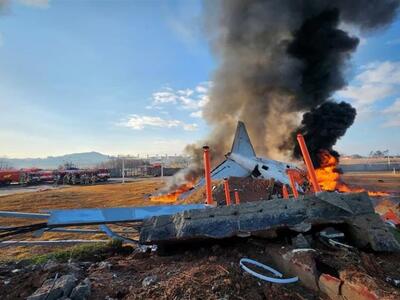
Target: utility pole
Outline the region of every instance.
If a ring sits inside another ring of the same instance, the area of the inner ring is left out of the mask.
[[[124,185],[125,181],[125,165],[124,161],[125,159],[123,156],[122,158],[122,182]]]

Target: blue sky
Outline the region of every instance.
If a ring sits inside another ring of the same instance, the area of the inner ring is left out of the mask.
[[[216,64],[201,29],[201,3],[197,1],[121,1],[16,0],[11,2],[7,10],[0,18],[0,156],[19,157],[39,157],[92,150],[110,154],[180,154],[185,144],[198,140],[207,134],[207,127],[201,118],[201,109],[208,99],[207,94]],[[341,152],[366,154],[373,149],[390,149],[391,153],[400,153],[400,22],[398,19],[391,27],[371,35],[364,35],[360,46],[347,71],[350,87],[337,93],[337,98],[349,101],[359,109],[359,115],[355,123],[337,147]]]

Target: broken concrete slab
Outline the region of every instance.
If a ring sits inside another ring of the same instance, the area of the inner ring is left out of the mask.
[[[324,273],[320,275],[318,284],[321,292],[328,296],[330,300],[342,300],[343,298],[340,294],[340,289],[342,282],[340,279],[335,277]]]
[[[46,280],[40,288],[35,291],[32,295],[27,298],[29,300],[54,300],[64,296],[69,296],[73,288],[75,287],[77,280],[74,275],[64,275],[59,278],[55,279],[50,279]]]
[[[360,272],[356,270],[345,270],[340,272],[340,278],[343,283],[340,290],[341,292],[341,296],[345,299],[372,300],[376,299],[385,300],[391,300],[400,299],[400,292],[394,288],[387,287],[383,288],[375,279],[368,275],[364,273]]]
[[[319,290],[317,280],[318,282],[318,273],[314,259],[315,255],[314,251],[307,251],[293,252],[292,249],[282,247],[278,245],[274,245],[266,248],[266,252],[272,259],[274,263],[280,271],[291,276],[297,276],[302,284],[306,287],[312,290],[317,291]]]
[[[189,241],[205,239],[220,239],[244,235],[264,236],[269,232],[284,229],[294,230],[298,232],[307,232],[315,225],[345,224],[350,230],[350,240],[354,240],[362,247],[370,246],[374,251],[400,251],[400,245],[391,234],[375,212],[371,201],[367,193],[343,194],[323,192],[316,195],[312,195],[299,199],[275,199],[267,201],[252,202],[229,206],[213,207],[196,210],[190,210],[168,216],[153,217],[144,222],[140,232],[140,244],[160,244],[178,241]]]

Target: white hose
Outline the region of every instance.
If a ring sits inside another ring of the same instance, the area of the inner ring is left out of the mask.
[[[294,253],[305,252],[309,252],[311,251],[316,252],[316,250],[311,248],[296,248],[298,249],[294,249],[290,252]]]
[[[254,276],[262,280],[274,283],[284,284],[293,283],[298,281],[298,277],[286,278],[280,278],[284,275],[283,274],[272,268],[268,266],[251,259],[246,258],[242,258],[240,261],[240,265],[242,269]],[[268,271],[272,273],[279,278],[265,276],[254,271],[244,265],[244,262],[255,265]]]

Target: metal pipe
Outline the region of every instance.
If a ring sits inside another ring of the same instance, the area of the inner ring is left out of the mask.
[[[211,185],[211,179],[210,160],[209,146],[204,146],[203,148],[204,168],[205,175],[206,195],[206,200],[208,205],[212,205],[213,203]]]
[[[11,241],[6,241],[0,242],[0,248],[14,246],[51,246],[70,245],[86,243],[91,244],[105,243],[109,243],[109,240],[51,240],[47,241],[39,240],[24,240],[20,241],[10,240]]]
[[[50,216],[50,214],[36,213],[25,213],[21,212],[5,211],[0,211],[0,217],[22,218],[31,219],[48,219]]]
[[[289,169],[288,171],[287,169],[287,172],[290,182],[293,194],[295,198],[298,198],[299,196],[296,186],[296,183],[294,177],[293,171]]]
[[[282,187],[282,194],[284,199],[288,199],[289,197],[288,191],[286,186],[285,183]]]
[[[239,194],[237,190],[234,191],[235,200],[235,204],[238,204],[236,205],[240,204],[240,199]]]
[[[310,178],[314,191],[315,192],[321,192],[321,189],[318,183],[313,164],[310,157],[305,141],[303,135],[299,133],[297,136],[297,140],[299,144],[302,155],[307,168],[308,174]]]
[[[227,178],[224,178],[224,189],[225,193],[226,205],[231,205],[231,198],[230,194],[229,183]]]

